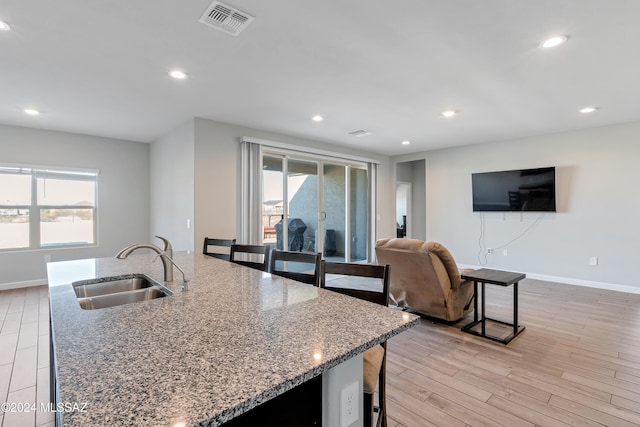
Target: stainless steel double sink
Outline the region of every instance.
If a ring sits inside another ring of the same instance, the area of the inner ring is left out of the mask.
[[[155,299],[173,295],[172,291],[167,288],[160,283],[148,276],[143,274],[130,274],[130,275],[107,277],[71,283],[81,308],[87,310],[99,309]]]

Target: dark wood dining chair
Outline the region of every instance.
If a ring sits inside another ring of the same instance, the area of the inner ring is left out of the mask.
[[[269,256],[270,250],[269,246],[259,245],[252,245],[232,244],[230,252],[230,260],[231,262],[263,271],[268,271],[269,265]],[[252,260],[262,255],[262,262]]]
[[[316,286],[320,286],[321,268],[321,253],[315,253],[298,252],[282,251],[274,249],[271,251],[269,272],[275,275],[288,278]]]
[[[230,260],[230,250],[231,246],[236,243],[236,239],[222,239],[204,237],[203,254],[228,261]],[[228,248],[230,249],[227,252],[221,252],[219,248]],[[216,251],[210,251],[210,247],[218,248]]]
[[[387,306],[389,297],[389,265],[378,265],[354,263],[336,263],[323,261],[321,268],[323,272],[321,282],[321,287],[336,292],[382,305]],[[363,355],[364,426],[369,427],[373,425],[373,417],[374,411],[378,413],[375,426],[382,427],[387,427],[386,396],[386,355],[387,345],[386,341],[365,351]],[[382,290],[370,290],[350,288],[348,281],[332,280],[326,281],[326,274],[332,274],[346,276],[353,276],[380,279],[382,286]],[[374,397],[376,384],[378,389],[378,402],[374,406]]]

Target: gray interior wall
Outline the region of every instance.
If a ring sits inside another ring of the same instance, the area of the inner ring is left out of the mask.
[[[150,236],[159,235],[168,238],[175,250],[194,250],[194,244],[194,121],[192,119],[165,136],[152,143],[150,149],[150,206]],[[152,237],[154,244],[160,244],[160,241]],[[191,222],[187,229],[187,221]]]
[[[6,252],[0,252],[0,287],[8,287],[46,283],[45,255],[49,255],[53,261],[112,256],[120,249],[134,241],[146,241],[149,236],[149,145],[141,143],[77,134],[3,125],[0,125],[0,162],[63,167],[99,169],[100,173],[98,179],[98,240],[96,246],[81,248],[42,249]]]
[[[394,207],[387,197],[395,186],[390,170],[388,157],[279,134],[198,118],[195,118],[195,174],[194,178],[195,194],[195,242],[201,242],[205,236],[226,237],[237,237],[240,233],[240,183],[241,175],[239,139],[244,136],[291,144],[375,159],[381,162],[378,171],[379,178],[378,185],[378,236],[394,235],[393,218]]]
[[[396,164],[396,180],[404,182],[412,182],[413,178],[412,173],[411,162],[400,162]]]
[[[637,263],[636,243],[640,237],[640,230],[636,222],[640,212],[640,199],[636,196],[640,178],[637,171],[637,163],[640,158],[640,122],[536,137],[519,140],[446,149],[415,154],[415,158],[427,158],[427,239],[438,241],[448,247],[459,264],[511,270],[573,280],[577,283],[640,287],[633,273]],[[556,166],[557,213],[482,213],[472,213],[471,174],[477,172],[543,167]],[[498,248],[492,256],[479,251],[482,218],[484,218],[484,247]],[[588,265],[591,256],[598,256],[599,266]]]

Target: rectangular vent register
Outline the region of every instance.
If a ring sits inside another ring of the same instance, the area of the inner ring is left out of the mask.
[[[207,9],[199,20],[199,22],[217,29],[232,35],[236,36],[246,28],[254,19],[254,17],[246,13],[218,1],[214,1]]]

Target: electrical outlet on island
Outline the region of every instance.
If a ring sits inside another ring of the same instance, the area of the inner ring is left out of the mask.
[[[359,400],[358,396],[359,392],[359,382],[356,381],[341,390],[340,415],[340,427],[348,427],[359,419]]]

